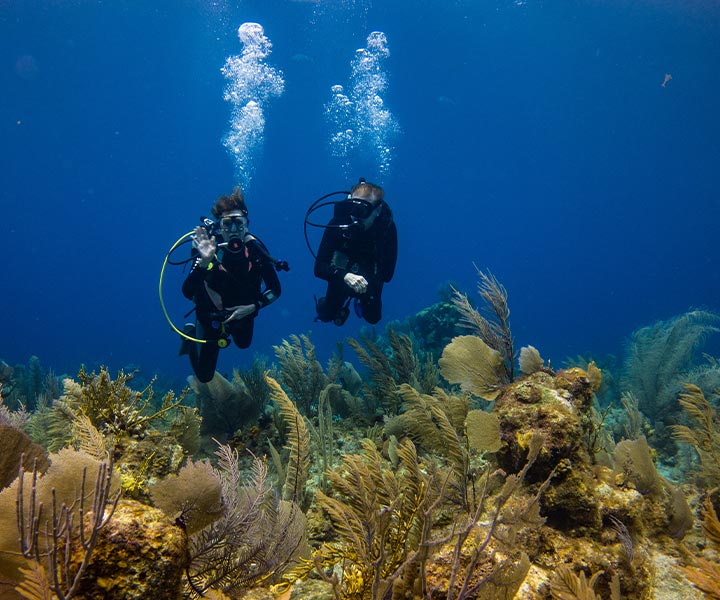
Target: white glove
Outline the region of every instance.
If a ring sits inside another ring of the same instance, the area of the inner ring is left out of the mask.
[[[366,279],[362,276],[354,273],[348,272],[344,277],[344,282],[356,293],[360,294],[364,293],[367,289],[368,283]]]

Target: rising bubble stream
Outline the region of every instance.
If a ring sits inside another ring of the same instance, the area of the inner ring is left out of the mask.
[[[332,97],[325,107],[325,114],[331,128],[330,143],[330,153],[340,159],[346,176],[350,175],[352,167],[364,157],[371,156],[374,160],[379,173],[383,175],[389,171],[393,155],[393,141],[400,131],[398,123],[384,103],[382,95],[387,90],[388,80],[382,64],[390,53],[387,44],[387,38],[383,32],[375,31],[368,36],[366,47],[357,50],[351,62],[351,73],[348,92],[342,85],[335,85],[331,87]]]
[[[269,98],[280,96],[283,92],[285,83],[282,72],[266,64],[266,59],[271,52],[272,44],[265,35],[263,27],[257,23],[245,22],[238,28],[238,36],[243,48],[241,55],[228,57],[220,72],[229,80],[224,92],[224,99],[230,103],[232,107],[229,129],[223,140],[224,145],[234,160],[236,178],[241,186],[246,189],[252,178],[256,157],[264,141],[265,109]]]

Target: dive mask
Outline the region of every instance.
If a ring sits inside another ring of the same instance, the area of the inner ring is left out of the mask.
[[[243,243],[247,232],[248,220],[246,214],[238,211],[222,216],[219,220],[220,232],[224,242],[218,245],[232,253],[240,252],[243,247]]]
[[[350,216],[353,224],[360,227],[365,231],[370,228],[379,214],[382,207],[382,202],[372,202],[364,199],[354,198],[347,199],[351,203]]]
[[[239,215],[231,215],[225,216],[220,219],[220,227],[227,232],[244,234],[247,229],[247,218],[243,215],[237,214]]]
[[[375,204],[365,199],[353,198],[349,198],[347,201],[351,203],[350,216],[357,219],[364,219],[368,218],[376,206]]]

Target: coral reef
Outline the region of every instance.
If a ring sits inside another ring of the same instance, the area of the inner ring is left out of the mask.
[[[448,286],[440,291],[441,300],[434,304],[419,311],[415,314],[409,316],[405,321],[394,321],[388,326],[399,334],[405,334],[412,338],[413,346],[423,355],[437,358],[451,339],[460,333],[459,323],[460,317],[452,301],[452,288]]]
[[[526,345],[515,357],[506,289],[490,274],[479,272],[480,311],[461,293],[417,317],[431,338],[434,318],[444,345],[431,353],[416,334],[389,327],[383,336],[364,335],[348,342],[360,360],[357,366],[338,353],[323,370],[308,335],[292,336],[275,347],[277,362],[266,371],[260,362],[229,380],[218,374],[207,386],[191,381],[197,407],[186,406],[172,392],[155,402],[151,385],[135,392],[129,386],[132,375],[80,372],[77,382],[66,377],[63,396],[35,392],[34,410],[27,412],[20,401],[0,406],[0,512],[0,598],[197,598],[277,600],[308,598],[343,600],[597,599],[652,600],[662,594],[691,599],[720,598],[720,522],[720,431],[716,398],[711,389],[720,362],[710,357],[699,367],[690,360],[705,336],[717,330],[718,316],[696,311],[635,333],[622,379],[588,359],[574,361],[582,365],[554,371],[534,346]],[[44,378],[37,362],[32,370],[0,366],[0,383],[14,390],[35,389]],[[692,470],[668,472],[658,460],[657,442],[667,440],[669,431]],[[52,446],[47,468],[43,446],[33,444],[23,430]],[[622,408],[598,402],[598,395],[616,393]],[[209,434],[217,435],[214,456],[208,456]],[[458,323],[471,329],[471,335],[455,335]],[[12,380],[18,372],[29,386]]]

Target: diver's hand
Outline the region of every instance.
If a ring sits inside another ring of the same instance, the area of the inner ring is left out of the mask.
[[[223,322],[226,324],[234,320],[239,320],[254,313],[256,310],[255,304],[250,304],[248,305],[242,305],[234,307],[228,307],[227,311],[228,310],[232,311],[231,315]]]
[[[356,293],[360,294],[364,293],[367,289],[368,283],[366,279],[362,276],[354,273],[348,272],[344,277],[344,282]]]
[[[202,225],[195,228],[193,239],[193,246],[198,252],[199,256],[198,265],[202,268],[206,268],[215,257],[217,252],[217,244],[215,236],[209,237],[206,229]]]

